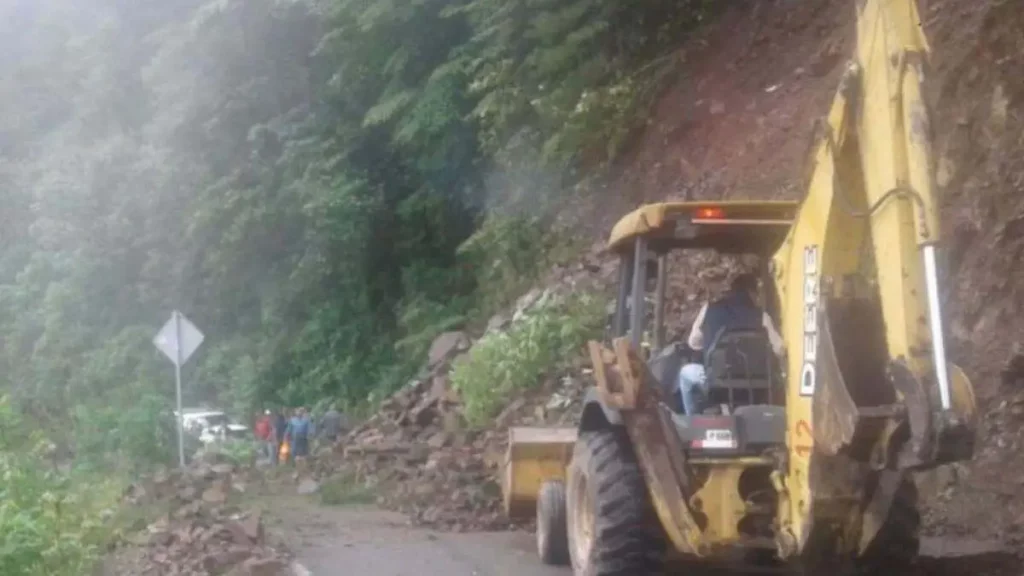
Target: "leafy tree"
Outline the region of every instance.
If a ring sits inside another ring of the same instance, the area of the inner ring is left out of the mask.
[[[95,462],[170,458],[163,422],[173,397],[168,366],[148,340],[175,307],[196,320],[208,338],[186,370],[185,402],[224,402],[244,412],[266,403],[313,404],[328,396],[357,406],[398,386],[414,374],[433,335],[483,319],[533,280],[550,260],[544,255],[563,248],[536,213],[581,168],[601,164],[621,150],[684,32],[708,12],[703,2],[560,0],[93,0],[21,0],[0,6],[1,65],[12,88],[0,94],[0,383],[20,412],[68,454]],[[535,214],[506,217],[485,213],[510,187],[524,191]],[[104,438],[103,430],[131,431],[132,440]]]

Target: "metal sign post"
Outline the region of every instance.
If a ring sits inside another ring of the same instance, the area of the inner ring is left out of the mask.
[[[181,313],[175,310],[169,320],[164,325],[154,338],[154,345],[174,363],[175,369],[176,401],[176,413],[179,463],[180,467],[185,467],[182,395],[181,374],[181,368],[198,348],[204,340],[204,335]]]

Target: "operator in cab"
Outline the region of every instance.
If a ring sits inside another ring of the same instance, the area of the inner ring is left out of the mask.
[[[724,328],[735,330],[764,328],[774,352],[778,357],[783,354],[784,344],[769,315],[758,305],[758,278],[753,273],[743,272],[734,277],[726,294],[718,300],[703,305],[694,322],[688,340],[689,347],[702,355],[703,363],[689,363],[682,366],[679,376],[679,386],[686,415],[700,414],[704,407],[702,403],[709,393],[705,369],[708,354],[704,347]]]

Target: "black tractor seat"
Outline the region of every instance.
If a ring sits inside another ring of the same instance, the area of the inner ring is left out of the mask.
[[[764,329],[753,329],[731,330],[723,329],[715,336],[709,349],[705,366],[709,393],[709,404],[725,404],[731,408],[743,405],[776,404],[778,395],[775,380],[775,361],[770,342]]]

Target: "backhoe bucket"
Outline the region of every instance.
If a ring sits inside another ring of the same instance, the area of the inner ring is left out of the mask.
[[[812,401],[816,450],[827,455],[846,453],[857,459],[867,458],[864,442],[872,443],[881,434],[890,442],[894,436],[902,437],[898,445],[883,451],[895,460],[887,463],[903,470],[925,470],[953,462],[969,460],[973,454],[977,421],[977,406],[972,383],[956,364],[947,363],[950,383],[950,408],[945,410],[937,406],[929,389],[934,384],[919,377],[901,360],[890,361],[884,378],[864,378],[863,366],[872,362],[856,362],[857,359],[876,358],[880,355],[870,350],[877,342],[855,336],[877,332],[862,324],[851,322],[851,318],[866,317],[857,306],[850,307],[842,314],[825,314],[831,303],[822,302],[823,317],[830,319],[822,322],[817,352],[818,387]],[[890,430],[894,422],[904,422],[905,432],[898,434]],[[836,331],[832,325],[835,316],[844,317]],[[845,350],[846,362],[839,361],[839,350]],[[849,376],[855,384],[853,389],[848,387]]]
[[[509,442],[504,465],[503,486],[505,511],[510,519],[523,519],[533,517],[536,512],[536,500],[543,482],[551,480],[564,480],[567,466],[570,460],[577,436],[577,428],[512,427],[509,431]]]
[[[977,403],[973,385],[965,373],[958,365],[949,363],[949,369],[951,405],[950,410],[939,413],[937,425],[937,444],[935,448],[935,461],[937,465],[971,459],[974,452],[978,422]]]

